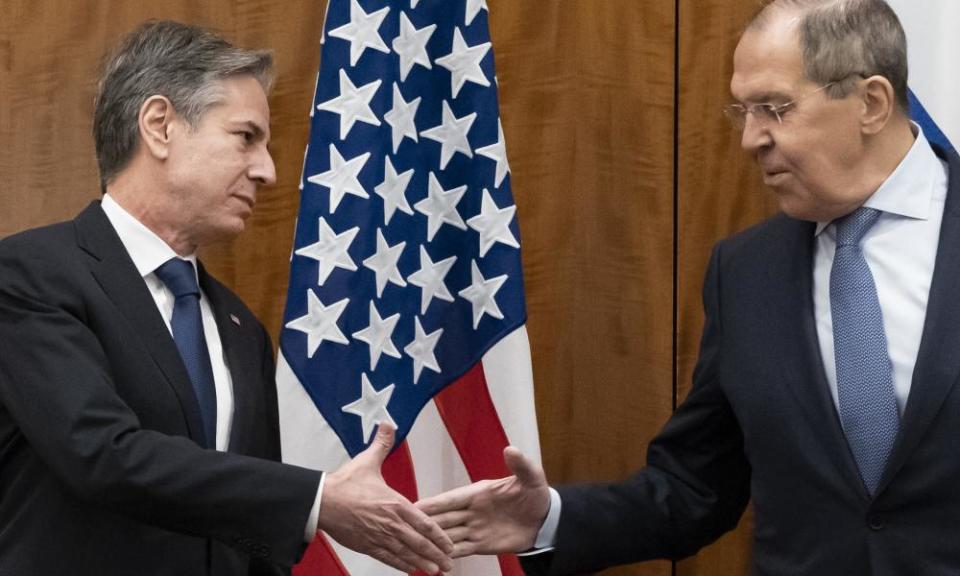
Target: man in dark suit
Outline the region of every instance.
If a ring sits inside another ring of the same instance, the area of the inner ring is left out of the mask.
[[[953,292],[960,279],[960,164],[955,154],[933,149],[907,115],[907,63],[904,33],[895,14],[883,0],[774,0],[749,24],[735,51],[729,115],[743,131],[742,147],[754,156],[784,213],[716,245],[703,286],[706,319],[693,389],[648,449],[648,465],[625,482],[548,488],[543,472],[510,448],[504,455],[515,476],[466,487],[419,503],[449,531],[456,555],[542,549],[524,561],[526,570],[539,574],[574,574],[647,559],[686,557],[734,527],[751,497],[755,506],[753,573],[767,575],[943,575],[960,573],[960,442],[960,394],[953,388],[960,373],[960,310]]]
[[[348,546],[405,571],[448,568],[451,543],[435,523],[384,484],[378,468],[392,445],[393,431],[384,426],[369,449],[330,475],[281,464],[272,345],[263,327],[238,298],[206,272],[194,257],[198,247],[240,232],[253,207],[258,186],[275,182],[274,165],[267,148],[270,133],[267,94],[273,79],[270,53],[237,49],[211,32],[171,22],[150,22],[130,34],[107,65],[97,97],[94,130],[104,196],[71,221],[18,234],[0,242],[0,573],[5,576],[114,575],[231,575],[287,572],[319,529]]]

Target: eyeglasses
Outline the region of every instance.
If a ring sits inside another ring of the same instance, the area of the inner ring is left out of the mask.
[[[756,121],[763,126],[771,126],[775,121],[777,125],[783,124],[783,115],[805,98],[822,91],[838,83],[838,81],[833,81],[803,94],[791,101],[783,104],[764,103],[744,104],[731,104],[724,107],[724,113],[736,129],[743,130],[746,123],[747,114],[753,115]]]

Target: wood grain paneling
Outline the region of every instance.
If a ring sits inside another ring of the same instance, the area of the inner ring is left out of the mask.
[[[698,350],[703,319],[701,287],[711,248],[715,242],[761,220],[776,209],[774,199],[763,187],[752,159],[740,149],[740,136],[723,116],[721,107],[730,101],[729,82],[732,72],[732,56],[742,30],[760,3],[754,0],[679,0],[679,60],[677,230],[677,402],[681,401],[689,391]],[[693,558],[678,563],[676,574],[683,576],[738,576],[749,574],[750,544],[752,525],[749,509],[736,531],[728,534]]]
[[[634,0],[490,1],[491,24],[500,90],[501,107],[520,222],[539,421],[545,467],[552,482],[621,479],[644,462],[647,442],[667,418],[672,408],[673,82],[674,0],[639,2]],[[611,574],[670,574],[670,563],[659,562],[607,571]]]
[[[522,234],[529,320],[544,463],[552,482],[621,479],[643,463],[647,444],[688,389],[701,323],[699,290],[709,248],[715,240],[760,219],[773,208],[718,110],[727,100],[730,59],[740,28],[756,4],[749,0],[488,0],[503,119]],[[0,235],[71,217],[99,194],[90,127],[94,82],[100,57],[120,36],[146,18],[170,18],[217,28],[240,45],[274,49],[280,78],[270,98],[278,185],[262,191],[247,231],[235,240],[205,249],[203,257],[209,268],[238,292],[277,337],[280,326],[309,110],[318,65],[325,0],[177,0],[135,1],[1,0],[0,27]],[[741,530],[676,568],[683,575],[745,574],[749,554],[745,523]],[[606,571],[610,575],[672,574],[670,562],[656,562]],[[674,106],[674,89],[679,85],[679,109]],[[674,129],[680,134],[675,162]],[[677,348],[674,355],[674,313]]]

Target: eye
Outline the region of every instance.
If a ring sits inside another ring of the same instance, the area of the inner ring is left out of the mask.
[[[234,133],[239,136],[243,139],[245,144],[249,144],[253,142],[255,138],[254,132],[247,130],[241,130]]]

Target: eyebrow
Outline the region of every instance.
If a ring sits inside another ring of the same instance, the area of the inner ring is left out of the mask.
[[[255,138],[260,139],[267,139],[266,133],[264,129],[259,125],[253,121],[249,120],[244,120],[232,123],[235,125],[239,125],[243,126],[247,128],[254,134]]]
[[[769,92],[763,92],[752,96],[748,99],[743,101],[737,101],[741,103],[773,103],[778,101],[789,102],[793,99],[791,95],[782,92],[774,91]]]

